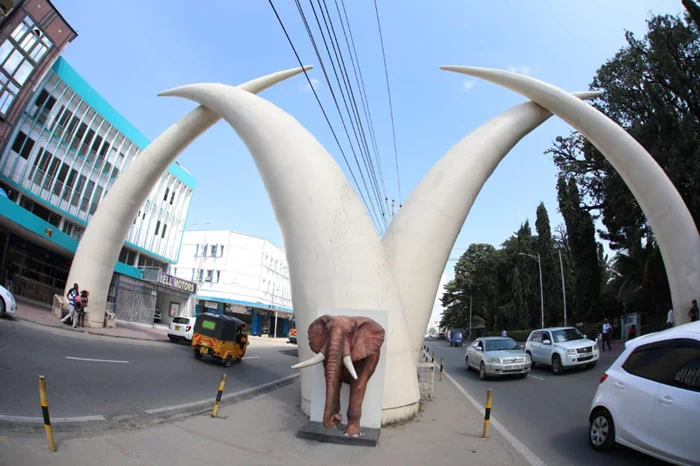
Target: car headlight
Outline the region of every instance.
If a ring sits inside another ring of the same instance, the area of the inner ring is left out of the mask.
[[[568,354],[577,354],[577,350],[575,349],[567,349],[566,352]]]
[[[500,364],[501,362],[499,358],[495,357],[489,357],[491,358],[487,358],[486,361],[488,363],[495,363]]]

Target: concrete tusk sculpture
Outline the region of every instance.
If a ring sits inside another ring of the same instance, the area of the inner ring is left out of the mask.
[[[700,295],[700,236],[687,206],[671,181],[651,155],[631,136],[622,128],[598,110],[583,103],[556,86],[528,77],[509,72],[485,68],[458,66],[441,66],[442,69],[481,78],[512,90],[530,99],[564,120],[586,137],[606,158],[620,175],[636,199],[650,224],[659,246],[666,269],[673,303],[674,323],[688,322],[687,309],[691,302]]]
[[[385,380],[390,381],[384,388],[382,423],[409,418],[417,412],[419,399],[415,360],[409,342],[407,325],[394,278],[386,262],[384,249],[360,199],[335,161],[315,138],[294,118],[268,101],[236,88],[219,84],[195,84],[161,93],[166,96],[177,96],[193,100],[222,116],[239,135],[248,148],[257,166],[271,201],[282,234],[288,263],[298,336],[301,342],[308,340],[308,327],[315,318],[319,308],[382,310],[388,311],[387,359]],[[308,413],[310,409],[311,371],[302,374],[302,409]],[[312,357],[311,349],[303,344],[298,347],[300,360]]]
[[[65,293],[77,282],[81,288],[90,291],[91,308],[103,310],[106,306],[108,289],[120,251],[127,237],[133,219],[146,200],[152,188],[161,176],[185,148],[220,119],[219,115],[200,105],[186,115],[155,139],[122,173],[100,203],[98,208],[90,220],[77,248],[68,277]],[[253,93],[258,93],[273,85],[313,67],[308,66],[304,68],[296,68],[275,73],[252,80],[241,85],[239,89]],[[104,317],[101,312],[87,312],[88,326],[102,326]]]
[[[425,331],[428,325],[441,276],[458,235],[476,198],[488,179],[501,161],[520,140],[553,115],[549,111],[532,102],[526,102],[502,113],[476,129],[451,148],[429,171],[410,195],[386,231],[382,240],[388,263],[395,278],[403,305],[415,359],[419,359]],[[577,92],[571,98],[588,99],[598,96],[598,92]]]

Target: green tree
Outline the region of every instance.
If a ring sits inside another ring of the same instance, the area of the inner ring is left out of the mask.
[[[559,270],[558,257],[555,263],[554,249],[549,218],[545,205],[541,202],[537,208],[535,225],[537,233],[537,252],[539,253],[542,266],[545,312],[545,324],[548,325],[554,324],[563,320],[563,309],[561,295],[561,284]]]
[[[598,259],[598,251],[593,220],[589,212],[581,206],[581,197],[575,180],[571,177],[568,181],[560,175],[557,186],[560,211],[565,220],[568,240],[575,271],[575,292],[569,319],[573,322],[583,321],[588,322],[595,321],[601,317],[600,312],[601,277]]]

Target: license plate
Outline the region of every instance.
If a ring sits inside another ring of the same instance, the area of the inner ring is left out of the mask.
[[[205,354],[207,354],[209,352],[209,348],[204,347],[200,347],[200,353]]]
[[[512,369],[522,369],[523,367],[523,365],[513,365],[509,368]]]
[[[582,353],[578,354],[579,359],[580,358],[584,358],[592,356],[591,355],[591,353]]]
[[[176,326],[175,329],[176,331],[180,331],[181,330],[181,326]]]

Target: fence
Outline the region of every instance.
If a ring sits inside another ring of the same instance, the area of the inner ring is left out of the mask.
[[[157,292],[155,288],[145,282],[122,275],[119,274],[115,288],[116,300],[114,311],[118,319],[131,322],[144,323],[153,324],[157,297]]]
[[[63,295],[63,289],[55,288],[46,284],[17,275],[16,274],[13,278],[12,292],[17,295],[49,304],[53,304],[54,300],[54,295]]]
[[[434,389],[434,383],[435,365],[430,362],[425,363],[417,363],[417,373],[421,400],[431,399],[433,397]]]

